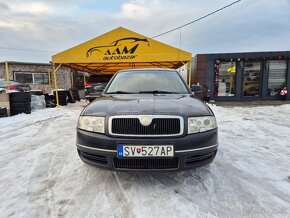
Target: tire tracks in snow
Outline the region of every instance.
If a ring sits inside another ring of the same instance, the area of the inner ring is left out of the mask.
[[[113,183],[115,191],[113,195],[112,194],[111,192],[108,192],[108,197],[113,204],[114,205],[120,210],[117,210],[117,214],[115,215],[114,213],[114,216],[121,217],[134,217],[134,214],[133,209],[130,202],[119,179],[118,174],[117,172],[113,172],[112,175],[113,179]]]
[[[54,217],[64,216],[69,217],[86,217],[89,211],[94,207],[93,203],[95,199],[104,189],[105,183],[109,175],[104,171],[96,169],[93,167],[82,164],[82,166],[79,171],[79,174],[75,174],[71,179],[73,181],[67,181],[67,183],[64,181],[57,186],[56,189],[63,189],[63,186],[70,186],[71,189],[70,192],[64,192],[58,197],[54,203],[55,208],[54,213]],[[77,184],[77,187],[73,186]],[[85,174],[83,173],[85,169]]]
[[[118,173],[105,170],[104,172],[107,177],[105,181],[103,181],[103,186],[100,193],[96,196],[93,202],[86,215],[86,217],[123,217],[125,218],[136,217],[133,212],[130,200],[129,200],[119,179]]]
[[[29,121],[32,123],[27,124],[27,123],[16,128],[13,128],[13,132],[9,134],[4,134],[11,132],[11,129],[5,129],[5,131],[0,131],[0,135],[1,135],[0,139],[1,141],[5,139],[5,138],[9,138],[14,136],[19,132],[23,132],[23,129],[26,128],[30,128],[31,126],[35,126],[44,122],[50,121],[51,120],[55,120],[57,118],[63,117],[63,115],[59,115],[57,116],[51,117],[41,120],[35,121],[33,120]],[[21,124],[23,123],[18,123]]]
[[[55,132],[55,124],[60,117],[55,117],[52,119],[45,119],[47,120],[37,122],[38,127],[37,132],[26,144],[30,144],[29,148],[32,152],[27,153],[28,151],[23,154],[24,156],[35,153],[34,162],[28,182],[28,186],[27,190],[28,196],[28,205],[34,205],[30,207],[23,213],[30,216],[39,216],[46,217],[51,216],[49,205],[48,187],[52,187],[52,181],[48,179],[50,172],[52,168],[52,164],[55,158],[61,150],[64,150],[64,148],[59,148],[53,143],[49,140],[45,140],[48,137],[42,138],[44,142],[34,149],[30,142],[37,141],[37,136],[46,132],[53,133]],[[66,151],[66,155],[61,158],[58,163],[62,163],[63,167],[67,161],[66,160],[69,156]],[[64,139],[58,139],[58,141],[62,141]],[[54,142],[58,143],[54,139]],[[51,152],[47,152],[48,149]]]

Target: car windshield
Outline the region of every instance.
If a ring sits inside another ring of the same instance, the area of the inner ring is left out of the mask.
[[[166,94],[177,93],[188,94],[188,90],[185,85],[176,71],[168,71],[162,70],[158,71],[154,70],[143,71],[139,70],[135,71],[122,72],[118,73],[111,83],[106,92],[108,94],[114,94],[112,93],[121,94],[149,93],[157,94],[158,93]]]

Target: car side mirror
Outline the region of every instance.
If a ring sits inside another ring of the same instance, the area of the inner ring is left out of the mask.
[[[193,84],[191,87],[191,91],[196,94],[198,93],[202,93],[203,89],[204,88],[200,85]]]

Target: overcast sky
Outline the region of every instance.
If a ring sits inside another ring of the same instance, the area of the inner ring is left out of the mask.
[[[0,47],[42,50],[53,52],[32,52],[12,50],[0,48],[0,61],[50,62],[52,55],[93,38],[117,27],[122,26],[146,36],[150,37],[191,21],[234,1],[233,0],[125,0],[17,0],[0,0]],[[188,51],[194,55],[200,53],[252,51],[267,51],[290,50],[290,0],[242,0],[241,2],[199,22],[182,28],[181,35],[179,30],[157,38],[157,40]]]

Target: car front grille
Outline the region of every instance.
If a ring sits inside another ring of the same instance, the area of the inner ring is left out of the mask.
[[[172,159],[165,159],[141,158],[121,159],[115,157],[113,160],[114,167],[118,169],[135,169],[146,170],[150,170],[161,169],[159,170],[166,169],[177,169],[179,165],[179,158],[176,157]]]
[[[168,136],[181,135],[183,132],[183,118],[176,116],[153,116],[151,124],[147,126],[142,125],[139,119],[140,115],[135,117],[111,117],[110,122],[110,134],[114,135],[137,136],[144,136],[148,137],[153,136]]]

